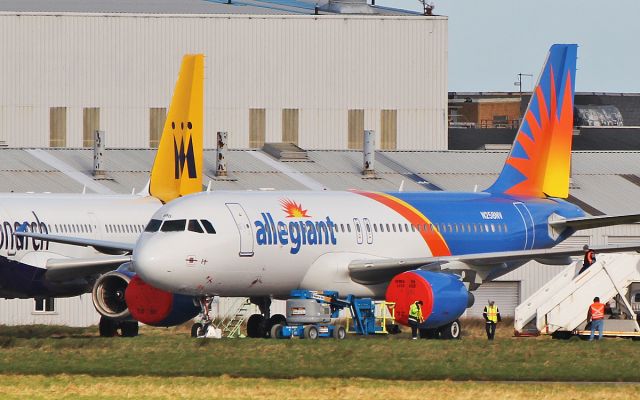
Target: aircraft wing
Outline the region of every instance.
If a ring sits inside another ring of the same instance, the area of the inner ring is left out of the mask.
[[[16,231],[14,235],[18,237],[28,237],[36,239],[40,239],[46,241],[66,244],[86,247],[90,246],[95,248],[98,251],[107,254],[115,255],[130,254],[134,250],[135,243],[128,243],[109,241],[84,238],[63,236],[29,232]]]
[[[115,270],[124,263],[131,261],[131,256],[127,255],[114,255],[112,256],[104,256],[96,258],[77,258],[55,259],[49,259],[46,265],[47,269],[45,275],[48,280],[57,281],[64,281],[69,280],[83,276],[88,276],[100,274]]]
[[[632,215],[606,216],[584,217],[551,221],[550,220],[549,225],[556,229],[571,228],[575,230],[580,230],[624,224],[636,223],[640,221],[640,214],[634,214]]]
[[[348,267],[350,277],[356,282],[364,284],[373,284],[388,281],[394,276],[405,271],[421,268],[427,269],[431,266],[435,267],[442,263],[453,262],[462,262],[468,265],[470,269],[482,269],[506,262],[523,261],[528,261],[536,259],[560,259],[584,254],[583,248],[554,248],[548,249],[513,251],[433,257],[397,259],[353,260]],[[605,246],[597,246],[589,247],[597,253],[604,253],[636,251],[640,252],[640,243],[633,245]]]

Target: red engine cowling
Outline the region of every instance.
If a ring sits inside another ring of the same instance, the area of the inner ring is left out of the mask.
[[[146,283],[138,276],[134,276],[129,283],[125,292],[125,300],[132,318],[147,325],[158,326],[173,326],[181,324],[191,319],[197,315],[200,310],[191,297],[175,294],[158,289]]]
[[[417,300],[423,300],[422,312],[424,321],[420,327],[426,329],[439,327],[456,320],[465,310],[468,306],[471,298],[466,288],[456,275],[419,270],[415,270],[399,274],[392,279],[386,291],[386,300],[395,303],[395,318],[397,322],[407,325],[410,305]]]

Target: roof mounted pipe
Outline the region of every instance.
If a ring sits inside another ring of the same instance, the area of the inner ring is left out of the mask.
[[[217,146],[216,167],[216,171],[215,175],[218,177],[227,177],[227,162],[226,164],[227,147],[228,133],[225,131],[218,131],[217,134]]]
[[[375,132],[372,130],[364,130],[363,149],[363,172],[362,172],[365,177],[371,177],[375,175],[374,163],[375,161]]]
[[[93,176],[96,178],[101,178],[105,176],[105,172],[103,168],[104,165],[103,162],[105,146],[104,137],[104,131],[97,130],[94,132],[93,161]]]

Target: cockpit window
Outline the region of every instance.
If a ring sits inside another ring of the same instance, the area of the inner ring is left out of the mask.
[[[145,232],[157,232],[159,229],[161,225],[161,220],[153,219],[152,218],[145,229]]]
[[[204,233],[204,231],[201,226],[198,220],[189,220],[187,229],[190,231],[200,233]]]
[[[208,220],[203,219],[199,221],[203,224],[202,225],[207,232],[207,233],[211,234],[215,234],[216,232],[213,226]]]
[[[186,220],[184,219],[180,219],[178,220],[165,220],[163,224],[162,223],[161,231],[164,232],[169,232],[184,231],[186,226]]]

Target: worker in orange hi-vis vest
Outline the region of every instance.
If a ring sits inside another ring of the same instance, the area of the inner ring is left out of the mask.
[[[583,248],[585,252],[583,263],[583,267],[580,270],[578,274],[580,274],[586,270],[592,265],[596,262],[595,252],[591,249],[586,244]]]
[[[599,297],[595,297],[593,301],[589,308],[587,318],[587,322],[591,322],[591,328],[590,341],[594,340],[594,335],[596,328],[599,333],[598,340],[602,340],[603,335],[605,304],[601,303]]]

